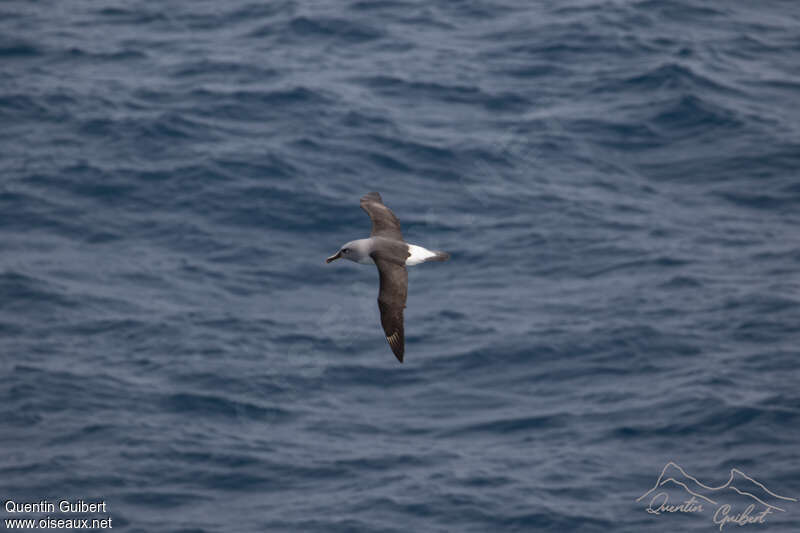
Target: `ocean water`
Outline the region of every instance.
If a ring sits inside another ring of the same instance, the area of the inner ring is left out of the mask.
[[[800,492],[800,8],[797,3],[666,1],[391,0],[98,2],[45,1],[0,3],[0,495],[4,502],[104,501],[107,510],[79,516],[113,519],[113,529],[132,532],[301,531],[307,532],[718,531],[710,503],[703,512],[648,513],[644,494],[667,472],[714,487],[747,474],[776,508],[763,524],[723,525],[722,531],[800,532]],[[357,200],[377,190],[401,220],[407,241],[452,253],[451,261],[410,268],[405,363],[396,362],[379,327],[375,268],[323,260],[346,241],[367,236],[370,222]],[[72,518],[60,512],[12,513],[3,507],[0,518]],[[743,510],[748,496],[726,491],[733,510]]]

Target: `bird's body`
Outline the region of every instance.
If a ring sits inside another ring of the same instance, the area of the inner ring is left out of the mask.
[[[327,264],[341,257],[362,264],[375,264],[378,268],[380,279],[378,303],[381,315],[381,322],[388,342],[399,361],[403,362],[404,352],[404,339],[403,310],[406,304],[408,279],[406,267],[429,261],[446,261],[450,254],[438,251],[432,251],[420,246],[406,243],[403,239],[399,222],[393,212],[384,205],[380,196],[376,191],[361,197],[361,206],[369,215],[372,221],[372,232],[369,238],[354,240],[343,245],[337,253],[326,259]]]
[[[346,243],[341,250],[348,250],[340,257],[362,264],[375,264],[375,261],[371,254],[376,250],[380,249],[387,250],[391,247],[398,254],[397,259],[400,260],[402,253],[406,252],[408,256],[403,263],[407,266],[412,266],[429,261],[441,261],[447,258],[442,256],[443,252],[438,252],[432,251],[420,246],[381,237],[369,237],[371,238],[360,239]],[[405,249],[394,244],[400,242],[405,246]]]

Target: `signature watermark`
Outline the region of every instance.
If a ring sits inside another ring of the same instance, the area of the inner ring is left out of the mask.
[[[724,484],[715,487],[704,484],[689,474],[680,466],[673,462],[668,462],[663,468],[654,486],[635,500],[646,504],[645,511],[650,514],[657,515],[678,513],[685,514],[708,514],[721,532],[726,525],[743,526],[757,524],[765,524],[773,513],[786,512],[787,506],[798,501],[797,499],[780,495],[770,490],[763,484],[738,469],[731,469],[728,480]]]

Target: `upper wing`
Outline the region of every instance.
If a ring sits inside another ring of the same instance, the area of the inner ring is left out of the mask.
[[[378,301],[381,317],[381,323],[388,342],[393,352],[399,361],[403,363],[404,349],[404,337],[403,314],[407,297],[408,275],[405,266],[379,258],[374,258],[379,271],[380,281],[380,287]]]
[[[376,192],[372,192],[363,196],[360,200],[360,207],[365,210],[372,220],[372,227],[371,236],[379,236],[399,240],[403,240],[400,224],[398,219],[388,207],[383,204],[380,194]]]

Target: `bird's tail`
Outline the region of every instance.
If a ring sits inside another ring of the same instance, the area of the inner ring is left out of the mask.
[[[409,244],[408,247],[409,255],[406,261],[406,265],[415,265],[426,262],[433,261],[444,261],[450,258],[450,254],[446,253],[447,252],[429,250],[417,245]]]
[[[428,261],[446,261],[450,258],[450,254],[446,252],[433,250],[432,253],[433,251],[434,256],[431,257],[425,260]]]

